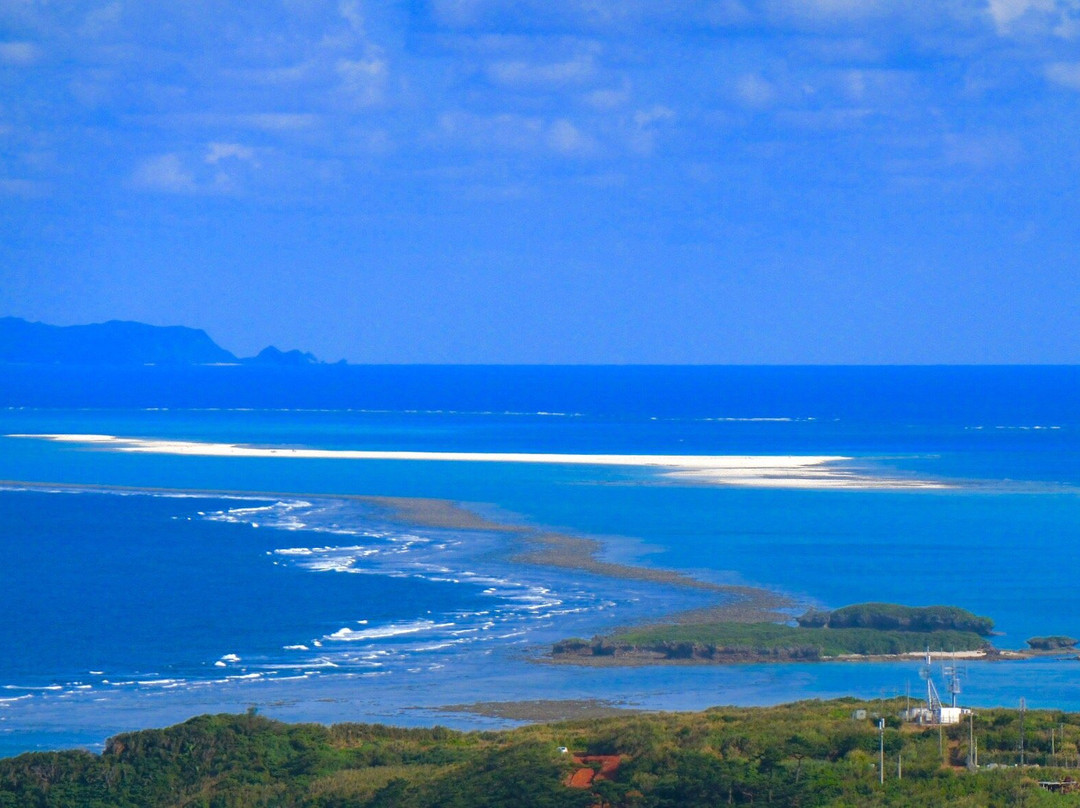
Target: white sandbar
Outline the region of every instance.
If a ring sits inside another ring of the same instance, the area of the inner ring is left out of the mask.
[[[19,434],[5,436],[11,438],[31,438],[93,445],[126,452],[214,457],[438,461],[521,463],[638,467],[668,469],[667,476],[704,483],[764,487],[819,488],[946,488],[940,483],[922,480],[890,478],[861,473],[839,465],[854,460],[849,457],[825,455],[657,455],[473,452],[383,451],[252,446],[244,444],[146,439],[94,434]]]

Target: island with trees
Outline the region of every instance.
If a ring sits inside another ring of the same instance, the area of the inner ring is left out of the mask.
[[[698,614],[651,625],[619,629],[609,635],[588,639],[572,638],[556,642],[551,649],[552,662],[607,665],[685,663],[801,662],[892,657],[932,652],[1003,658],[1021,658],[1041,652],[1068,652],[1077,641],[1061,636],[1031,638],[1025,651],[1003,651],[994,647],[989,638],[995,629],[993,620],[954,606],[915,607],[884,603],[861,603],[830,611],[811,610],[789,623],[712,620]]]

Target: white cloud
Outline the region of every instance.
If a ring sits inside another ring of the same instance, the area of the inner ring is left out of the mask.
[[[634,123],[639,127],[645,127],[660,121],[672,120],[675,116],[674,111],[668,107],[661,105],[657,105],[645,110],[638,110],[634,115]]]
[[[323,121],[323,116],[312,113],[288,113],[265,112],[261,113],[173,113],[169,114],[132,116],[129,120],[140,125],[162,127],[172,129],[194,127],[216,129],[229,129],[256,130],[269,133],[284,133],[308,130],[319,126]]]
[[[670,121],[676,117],[674,111],[665,105],[656,105],[648,109],[637,110],[632,117],[632,125],[628,140],[631,149],[639,154],[646,155],[652,153],[655,143],[656,125],[660,123]]]
[[[228,117],[237,125],[267,131],[291,131],[311,128],[319,123],[320,119],[318,115],[307,113],[255,113],[230,116]]]
[[[485,5],[483,0],[435,0],[432,4],[434,16],[441,22],[445,24],[457,25],[470,24],[474,22]]]
[[[814,109],[788,110],[779,112],[775,118],[778,122],[788,126],[810,132],[836,131],[856,128],[863,125],[873,112],[869,109],[859,108],[831,108],[827,109]]]
[[[145,160],[135,170],[132,179],[136,186],[149,190],[177,193],[194,193],[197,189],[194,177],[184,166],[180,156],[174,152]]]
[[[1059,62],[1048,65],[1045,69],[1045,73],[1048,79],[1056,84],[1076,90],[1080,90],[1080,62]]]
[[[40,48],[32,42],[18,41],[0,42],[0,64],[6,64],[12,66],[30,66],[34,64],[41,58],[42,52]]]
[[[44,188],[40,183],[29,180],[8,178],[0,178],[0,195],[5,195],[27,197],[38,197],[44,195]]]
[[[855,18],[862,18],[879,14],[888,9],[889,4],[881,0],[775,0],[772,5],[786,16],[830,20],[841,20]]]
[[[352,60],[346,58],[337,62],[336,71],[341,81],[341,88],[353,103],[362,106],[369,106],[379,103],[383,98],[388,72],[387,63],[374,47],[363,58]]]
[[[308,80],[312,77],[315,65],[308,61],[288,65],[274,66],[228,71],[233,75],[245,82],[250,82],[267,85],[290,85],[300,83]]]
[[[521,150],[531,150],[541,140],[544,126],[543,121],[539,118],[506,113],[486,116],[461,112],[445,113],[440,118],[440,130],[450,138],[463,140],[475,147]]]
[[[943,141],[945,158],[950,164],[963,165],[980,170],[990,169],[997,166],[1016,162],[1022,155],[1022,149],[1016,137],[1010,134],[994,133],[954,133],[945,135]]]
[[[1052,10],[1054,6],[1054,0],[988,0],[988,10],[995,24],[1000,32],[1006,32],[1012,23],[1019,19],[1030,10],[1036,9],[1041,11]]]
[[[356,0],[343,0],[339,4],[338,8],[341,15],[349,24],[352,29],[357,33],[363,35],[364,29],[364,17],[359,4]]]
[[[1080,0],[987,0],[987,9],[999,34],[1004,35],[1012,35],[1023,33],[1042,35],[1052,35],[1066,39],[1073,39],[1080,30]]]
[[[488,66],[486,73],[493,82],[506,86],[554,86],[581,83],[591,79],[595,74],[596,68],[592,57],[586,55],[559,62],[536,63],[520,60],[497,62]]]
[[[586,103],[599,110],[612,110],[627,104],[631,98],[631,89],[629,81],[624,81],[621,88],[602,88],[587,93],[584,98]]]
[[[256,157],[254,149],[240,144],[232,143],[212,142],[208,146],[205,162],[209,164],[217,164],[223,160],[234,159],[249,162],[257,166]]]
[[[547,131],[547,141],[553,150],[565,155],[582,154],[592,151],[595,145],[592,139],[582,132],[568,120],[563,118],[552,122]]]
[[[86,16],[80,30],[81,34],[88,37],[97,37],[110,30],[115,29],[120,22],[123,14],[123,8],[121,2],[113,2],[104,6],[91,10]]]
[[[767,108],[773,104],[778,95],[776,87],[768,80],[757,74],[745,74],[737,79],[735,83],[735,95],[745,105],[752,108]]]
[[[446,113],[440,119],[440,131],[444,137],[463,142],[476,149],[483,151],[497,150],[527,153],[555,153],[566,156],[584,155],[594,152],[596,148],[596,141],[567,118],[560,118],[550,121],[538,116],[527,116],[509,113],[490,115],[479,115],[462,112]]]

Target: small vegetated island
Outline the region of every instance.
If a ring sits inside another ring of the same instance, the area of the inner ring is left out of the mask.
[[[830,611],[811,610],[794,621],[795,625],[772,622],[742,622],[704,619],[700,617],[620,630],[591,640],[574,638],[557,642],[552,649],[553,661],[587,664],[626,664],[662,662],[711,662],[716,663],[810,661],[884,657],[925,652],[975,652],[985,656],[1022,655],[997,650],[988,639],[994,628],[993,620],[954,606],[913,607],[886,603],[862,603]],[[1029,641],[1032,651],[1060,651],[1072,648],[1076,641],[1070,637],[1035,637]]]

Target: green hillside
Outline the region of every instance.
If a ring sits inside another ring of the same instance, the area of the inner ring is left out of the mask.
[[[1021,725],[1015,710],[984,710],[969,723],[943,729],[902,726],[896,717],[904,700],[868,703],[847,699],[829,702],[807,702],[771,708],[716,708],[702,713],[635,715],[568,723],[530,726],[511,731],[461,733],[444,729],[403,729],[371,725],[287,725],[250,714],[203,716],[172,728],[125,734],[112,739],[101,756],[79,751],[29,754],[0,761],[0,806],[7,808],[240,808],[286,806],[309,808],[383,807],[609,806],[631,808],[749,804],[788,806],[1004,806],[1076,805],[1080,796],[1049,793],[1038,781],[1062,781],[1076,773],[1080,715],[1028,710],[1024,723],[1025,761],[1040,768],[1017,767]],[[622,760],[612,778],[576,790],[565,785],[574,771],[601,764],[575,762],[560,746],[582,755],[620,755]],[[966,769],[969,731],[977,738],[981,770]],[[879,783],[879,750],[884,743],[885,783]],[[887,721],[883,737],[876,726],[878,714]],[[900,756],[904,779],[896,777]]]

